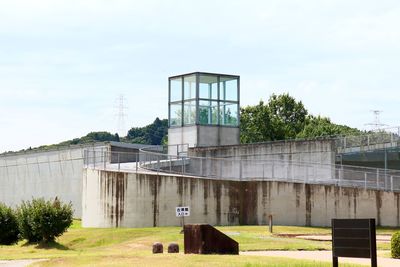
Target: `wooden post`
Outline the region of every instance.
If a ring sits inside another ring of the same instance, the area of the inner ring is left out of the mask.
[[[273,233],[273,216],[271,215],[268,216],[269,220],[269,232],[272,233]]]

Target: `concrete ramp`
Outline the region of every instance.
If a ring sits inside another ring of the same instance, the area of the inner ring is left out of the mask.
[[[239,246],[237,242],[215,228],[208,224],[190,224],[184,226],[184,250],[185,254],[230,254],[239,255]]]

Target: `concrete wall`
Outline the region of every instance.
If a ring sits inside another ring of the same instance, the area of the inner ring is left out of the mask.
[[[82,222],[84,227],[136,227],[169,226],[180,225],[181,220],[175,217],[175,206],[190,206],[192,216],[185,218],[185,223],[207,223],[215,225],[266,224],[268,215],[273,214],[275,224],[289,225],[329,226],[332,218],[376,218],[378,225],[389,226],[400,226],[400,193],[368,190],[353,188],[342,188],[331,185],[317,185],[269,181],[251,181],[247,182],[214,180],[188,177],[147,174],[124,173],[87,169],[83,176],[83,201],[82,205],[83,213]]]
[[[189,156],[220,158],[233,158],[255,160],[273,160],[286,161],[307,162],[327,164],[335,164],[336,149],[334,140],[327,139],[325,140],[299,140],[279,141],[260,143],[236,145],[192,148],[189,149]]]
[[[71,147],[58,150],[44,151],[35,151],[23,153],[10,153],[0,156],[0,202],[13,206],[19,205],[24,200],[30,200],[34,198],[42,197],[48,199],[57,197],[63,201],[68,202],[72,202],[74,210],[74,217],[81,217],[82,181],[83,157],[85,146]]]
[[[243,179],[264,179],[308,181],[329,180],[335,178],[335,174],[333,166],[335,162],[335,149],[333,140],[320,140],[316,141],[288,141],[253,144],[211,147],[189,148],[189,156],[201,158],[194,158],[190,159],[190,164],[186,170],[190,173],[197,174],[211,177]]]
[[[103,153],[104,152],[124,152],[119,158],[120,162],[136,160],[136,154],[139,148],[149,146],[138,144],[128,144],[117,142],[97,142],[99,143],[70,146],[49,150],[35,150],[20,152],[5,153],[0,155],[0,201],[6,204],[14,207],[23,201],[41,197],[48,199],[58,197],[63,201],[68,202],[72,202],[74,210],[74,217],[81,218],[82,212],[82,173],[84,165],[84,150],[90,151],[86,156],[87,163],[91,166],[98,165],[104,166],[103,161],[118,160],[115,154]]]

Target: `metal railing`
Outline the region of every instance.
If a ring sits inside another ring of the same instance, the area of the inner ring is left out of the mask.
[[[338,151],[344,151],[353,148],[360,148],[360,150],[371,150],[394,146],[398,146],[398,142],[400,141],[400,127],[392,127],[388,128],[383,128],[373,132],[369,132],[364,134],[351,136],[342,136],[336,138],[336,147]]]
[[[212,179],[240,181],[267,180],[291,182],[317,184],[333,184],[339,186],[354,187],[392,191],[400,191],[400,171],[396,170],[381,169],[364,167],[325,164],[308,162],[300,162],[285,160],[250,160],[226,158],[217,158],[189,157],[185,155],[170,155],[164,152],[169,150],[161,149],[143,149],[138,153],[116,152],[89,150],[85,151],[84,163],[85,167],[92,168],[116,171],[133,172],[139,172],[148,171],[178,175],[200,177]]]

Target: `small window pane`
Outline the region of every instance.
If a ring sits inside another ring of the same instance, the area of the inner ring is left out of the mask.
[[[182,118],[182,107],[181,103],[177,103],[179,104],[171,104],[170,107],[170,126],[181,126]]]
[[[184,102],[184,124],[186,125],[191,124],[195,124],[196,118],[196,101],[188,101]]]
[[[199,101],[199,123],[204,125],[205,124],[214,125],[218,124],[218,102],[216,101]]]
[[[202,75],[200,76],[199,87],[199,97],[202,98],[209,99],[213,99],[217,100],[218,98],[218,81],[217,76],[206,75]]]
[[[226,125],[237,126],[238,124],[238,104],[234,103],[230,103],[222,102],[220,103],[221,117],[221,125]]]
[[[176,101],[181,101],[182,99],[182,78],[178,77],[180,78],[171,79],[170,82],[170,100],[171,102]]]
[[[196,97],[196,77],[195,75],[191,75],[189,76],[185,76],[184,79],[184,98],[185,100],[190,99],[195,99]]]
[[[225,77],[221,77],[220,80],[220,100],[238,101],[238,82],[237,78]]]

